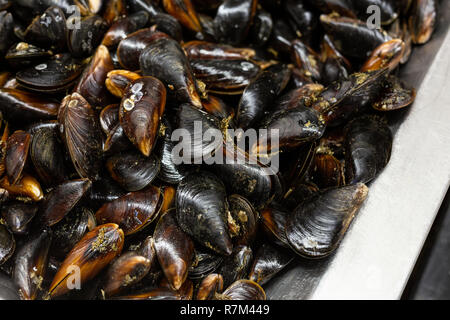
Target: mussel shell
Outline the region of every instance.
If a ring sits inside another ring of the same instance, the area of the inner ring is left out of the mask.
[[[343,166],[339,160],[330,152],[326,152],[322,153],[316,153],[312,165],[312,180],[322,189],[326,189],[326,188],[342,186],[345,182]]]
[[[143,12],[141,11],[148,13],[150,17],[152,17],[157,14],[161,11],[159,7],[157,5],[154,0],[128,0],[127,3],[131,12],[135,13],[136,12]]]
[[[306,43],[310,42],[313,36],[318,24],[318,17],[316,11],[312,10],[305,1],[287,0],[284,4],[284,11],[289,17],[289,21],[296,34]]]
[[[382,44],[374,50],[369,58],[362,67],[360,71],[362,72],[371,71],[388,67],[391,71],[395,69],[400,63],[401,59],[403,58],[406,46],[404,42],[400,39],[394,39],[389,41]]]
[[[43,191],[38,181],[33,177],[27,174],[23,174],[21,178],[13,185],[9,183],[7,176],[4,176],[0,181],[0,187],[7,190],[7,191],[12,198],[24,198],[22,197],[28,198],[35,202],[40,201],[43,197]]]
[[[72,86],[82,71],[82,65],[69,54],[65,53],[53,56],[52,58],[39,64],[20,71],[16,74],[16,78],[19,84],[32,91],[52,93],[58,92],[62,92]]]
[[[108,73],[114,69],[113,62],[106,46],[100,45],[97,49],[89,65],[85,69],[74,90],[82,96],[94,107],[103,107],[107,105],[110,100],[109,92],[105,87],[105,82]]]
[[[17,122],[19,118],[21,123],[28,123],[41,120],[55,119],[58,112],[59,104],[47,98],[24,91],[14,89],[0,88],[0,110],[5,118],[13,122]]]
[[[251,266],[249,274],[248,279],[253,281],[261,285],[264,285],[289,264],[294,258],[292,253],[282,248],[273,245],[268,243],[263,243],[256,253],[254,259],[253,265]]]
[[[224,100],[213,95],[209,94],[207,98],[203,99],[202,104],[205,111],[222,121],[228,122],[231,127],[234,127],[234,123],[233,119],[235,116],[235,110],[228,105]]]
[[[55,127],[42,127],[34,131],[31,142],[30,151],[30,156],[36,172],[40,180],[46,187],[57,185],[66,180],[68,176],[64,158],[64,148],[60,141]]]
[[[158,259],[164,273],[171,287],[175,290],[179,290],[187,278],[189,269],[194,253],[194,244],[188,235],[179,227],[175,218],[175,211],[171,210],[162,215],[155,229],[154,235],[155,243],[155,247]]]
[[[87,179],[81,179],[77,180],[65,181],[53,189],[50,193],[46,194],[45,199],[41,205],[39,216],[41,223],[46,226],[53,226],[64,218],[75,206],[92,185],[91,181]]]
[[[409,29],[411,33],[413,43],[418,44],[423,44],[429,41],[436,27],[437,21],[437,9],[438,3],[434,0],[417,0],[412,2],[413,3],[408,23],[409,23]]]
[[[20,69],[34,65],[39,61],[50,58],[52,54],[52,52],[48,50],[42,49],[31,44],[23,42],[19,42],[11,47],[6,54],[5,58],[11,66],[11,67],[15,68]]]
[[[316,53],[309,47],[299,40],[294,40],[291,45],[291,59],[307,78],[311,78],[312,81],[321,81],[321,65],[318,54]]]
[[[125,235],[132,234],[139,231],[153,221],[158,216],[161,206],[162,200],[160,188],[150,186],[143,190],[129,193],[115,200],[104,204],[96,213],[96,217],[98,224],[109,223],[116,223],[122,228]]]
[[[266,69],[256,78],[250,83],[244,91],[239,104],[236,119],[238,127],[244,129],[251,128],[264,116],[264,112],[271,107],[277,97],[286,86],[290,78],[291,72],[290,68],[285,65],[277,64]]]
[[[338,246],[343,238],[357,212],[366,198],[368,193],[368,189],[363,183],[326,190],[312,197],[298,206],[288,218],[286,225],[285,233],[291,247],[295,252],[301,256],[308,258],[322,258],[327,256],[333,252]]]
[[[95,180],[99,178],[99,172],[101,164],[102,150],[102,136],[100,127],[97,120],[98,119],[93,109],[85,99],[79,93],[74,93],[65,97],[58,112],[58,121],[62,127],[65,143],[70,155],[73,164],[77,172],[81,177]]]
[[[416,95],[416,89],[407,87],[405,83],[397,77],[390,75],[387,79],[384,85],[380,96],[378,100],[372,104],[373,108],[378,111],[391,111],[401,109],[410,106],[414,102]]]
[[[6,11],[1,11],[0,14],[0,54],[2,56],[5,54],[12,44],[14,40],[14,19],[11,13],[10,13]]]
[[[182,28],[180,24],[177,19],[170,15],[161,12],[149,18],[149,24],[157,30],[168,35],[172,38],[178,41],[182,41],[183,35]]]
[[[54,277],[49,289],[50,297],[53,298],[65,294],[71,290],[68,285],[71,280],[70,277],[74,272],[74,267],[79,267],[80,284],[82,285],[87,281],[93,278],[112,261],[115,257],[121,253],[123,247],[124,237],[123,231],[115,224],[105,224],[97,227],[85,235],[72,249],[62,263],[60,268]]]
[[[189,268],[189,278],[193,280],[197,280],[206,277],[217,270],[224,260],[224,256],[220,255],[214,253],[209,251],[203,250],[203,248],[195,248],[195,252],[193,262]]]
[[[0,224],[0,265],[1,265],[7,261],[13,254],[15,249],[16,243],[13,235],[4,224]]]
[[[59,7],[51,6],[42,15],[35,18],[24,32],[25,40],[29,42],[45,48],[49,48],[53,46],[59,50],[62,50],[66,44],[66,31],[67,33],[66,19],[63,11]]]
[[[266,296],[265,292],[261,286],[254,282],[249,280],[238,280],[231,285],[224,291],[222,295],[225,300],[266,300]]]
[[[246,37],[253,21],[254,15],[256,14],[257,2],[256,0],[225,0],[219,7],[214,21],[217,36],[219,41],[225,43],[233,45],[238,45],[242,43]]]
[[[149,16],[146,12],[137,12],[126,17],[121,18],[112,24],[106,33],[102,41],[102,45],[104,45],[110,49],[113,50],[119,45],[120,41],[126,38],[130,34],[142,28],[147,24]]]
[[[6,173],[11,184],[15,184],[20,178],[27,159],[30,145],[31,138],[30,134],[22,130],[18,130],[9,137],[7,141],[5,161],[5,165]]]
[[[224,261],[217,272],[223,276],[224,286],[227,287],[236,281],[246,278],[253,259],[253,253],[251,248],[247,246],[236,246],[233,250],[232,254],[224,259]]]
[[[139,74],[130,71],[124,70],[114,70],[109,72],[106,79],[105,84],[110,93],[117,97],[122,98],[124,94],[125,90],[129,83],[141,77]]]
[[[18,293],[18,288],[11,278],[2,272],[0,272],[0,300],[20,300],[20,297]]]
[[[196,78],[206,84],[206,87],[209,92],[224,94],[241,94],[250,83],[260,73],[260,67],[251,61],[243,60],[191,60],[191,66]]]
[[[127,15],[127,11],[126,2],[125,0],[111,0],[105,3],[105,5],[103,15],[102,15],[106,22],[110,25],[121,18],[122,17]],[[142,16],[147,15],[147,13],[143,12],[142,11]],[[144,26],[147,19],[149,18],[145,18]]]
[[[202,27],[197,14],[191,0],[162,0],[163,7],[167,12],[178,20],[184,26],[192,31],[197,32],[202,32]]]
[[[262,9],[258,9],[254,18],[253,23],[249,32],[253,44],[258,47],[263,47],[269,40],[273,30],[274,21],[270,13]]]
[[[175,40],[167,38],[160,38],[150,43],[142,53],[139,59],[140,63],[140,68],[144,76],[153,76],[159,79],[169,88],[168,95],[170,97],[179,103],[190,103],[201,109],[201,103],[196,81],[194,78],[190,64],[182,48]]]
[[[263,230],[269,237],[274,242],[278,245],[288,248],[289,247],[289,243],[286,237],[285,228],[286,222],[290,214],[286,209],[277,204],[274,204],[261,211],[261,219]]]
[[[112,156],[106,161],[106,166],[111,175],[111,177],[121,185],[126,191],[137,191],[144,188],[154,180],[158,174],[160,169],[160,162],[157,156],[153,154],[148,158],[136,152],[129,152],[131,153],[117,154]]]
[[[106,202],[110,202],[115,200],[123,196],[128,192],[122,189],[118,183],[112,179],[108,173],[103,173],[99,180],[93,182],[92,187],[91,187],[88,195],[91,205],[97,208]]]
[[[99,123],[102,130],[105,134],[108,134],[119,122],[119,104],[111,104],[102,109],[99,116]]]
[[[97,15],[92,15],[81,20],[79,28],[74,28],[70,30],[67,39],[68,46],[71,53],[74,57],[79,58],[86,57],[92,55],[97,47],[101,42],[103,37],[107,30],[108,26],[104,19]]]
[[[37,212],[39,208],[36,204],[28,204],[20,202],[15,202],[2,205],[1,212],[2,216],[6,223],[6,224],[14,234],[26,234],[28,231],[30,223],[34,217]]]
[[[96,222],[94,214],[90,209],[80,206],[78,206],[66,215],[61,221],[54,225],[52,229],[53,233],[53,239],[51,249],[52,256],[55,256],[63,260],[69,252],[82,238],[86,233],[93,230],[96,226]]]
[[[382,25],[388,25],[398,18],[399,14],[399,8],[405,5],[400,3],[403,1],[392,1],[370,0],[354,0],[350,2],[354,10],[362,21],[366,21],[371,16],[367,11],[369,6],[373,5],[377,6],[380,13],[380,19]]]
[[[275,19],[272,34],[269,43],[272,48],[278,53],[289,53],[291,49],[291,43],[296,37],[296,36],[292,29],[289,25],[288,22],[283,19]]]
[[[184,178],[178,186],[176,200],[176,216],[179,226],[196,241],[206,247],[220,254],[229,255],[232,251],[232,243],[229,235],[226,212],[226,192],[223,183],[214,175],[208,172],[200,172],[198,173],[191,173]]]
[[[316,95],[320,94],[324,89],[323,85],[313,83],[311,84],[307,84],[303,86],[293,89],[289,91],[285,94],[281,96],[276,100],[275,105],[271,110],[274,113],[285,110],[294,109],[299,106],[306,106],[311,105],[312,101],[316,100]]]
[[[225,60],[247,60],[253,58],[256,54],[255,50],[250,48],[236,48],[229,45],[215,43],[203,41],[191,41],[183,44],[183,49],[185,50],[186,54],[190,60],[206,60],[210,59]]]
[[[393,138],[391,131],[388,126],[386,120],[381,117],[375,116],[365,116],[355,119],[348,124],[346,128],[346,138],[345,142],[346,158],[346,180],[348,184],[365,183],[369,182],[378,176],[390,160]]]
[[[198,288],[197,293],[196,299],[199,300],[212,300],[216,297],[216,293],[221,293],[224,285],[223,278],[220,274],[210,274],[203,279]]]
[[[22,299],[27,300],[33,300],[37,298],[42,286],[47,267],[52,236],[49,230],[44,229],[33,236],[19,248],[15,257],[13,275],[14,281],[19,288],[19,293]]]
[[[134,294],[123,296],[116,298],[119,300],[191,300],[193,296],[193,289],[194,289],[192,281],[187,279],[179,290],[174,290],[167,285],[160,286],[156,288],[152,288],[146,291]]]
[[[106,296],[110,297],[118,294],[122,291],[139,282],[146,276],[149,271],[151,266],[151,262],[149,259],[134,251],[130,251],[123,254],[110,265],[105,275],[105,281],[103,288]]]
[[[247,199],[239,195],[233,195],[228,197],[229,211],[230,215],[228,219],[230,232],[232,239],[235,244],[242,245],[250,245],[253,241],[256,235],[259,219],[259,215]]]
[[[126,135],[135,146],[140,150],[142,154],[148,157],[155,145],[159,126],[160,119],[164,111],[166,102],[166,89],[162,82],[153,77],[142,77],[132,82],[128,85],[121,102],[119,112],[119,117],[120,123]]]
[[[103,149],[105,156],[127,151],[130,150],[135,150],[134,146],[125,134],[123,129],[119,122],[114,127],[110,129],[110,131],[106,133],[106,139],[103,145]]]
[[[141,29],[130,34],[124,39],[120,41],[117,50],[117,55],[120,65],[126,69],[133,71],[140,69],[139,62],[139,57],[143,50],[152,42],[156,40],[161,38],[168,37],[168,35],[162,32],[154,31],[151,27],[146,29]]]

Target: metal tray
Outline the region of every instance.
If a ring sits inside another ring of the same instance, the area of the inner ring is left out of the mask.
[[[402,78],[418,89],[417,101],[410,109],[398,112],[393,116],[392,127],[395,135],[391,161],[382,174],[370,185],[369,197],[353,223],[337,252],[326,260],[316,261],[307,261],[299,258],[278,276],[265,286],[268,299],[399,299],[407,282],[441,204],[450,184],[450,34],[449,30],[450,18],[450,1],[441,1],[440,20],[432,40],[425,46],[416,48],[410,61],[400,72]]]

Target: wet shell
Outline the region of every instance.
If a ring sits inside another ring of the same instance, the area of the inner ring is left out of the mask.
[[[15,244],[16,246],[15,240],[12,234],[5,225],[1,224],[0,225],[0,265],[1,265],[7,261],[13,254],[15,249]]]
[[[227,300],[266,300],[266,295],[262,287],[256,283],[252,281],[248,280],[238,280],[231,285],[224,291],[222,295],[222,299]]]
[[[31,135],[26,132],[20,130],[15,132],[8,138],[7,143],[6,150],[5,165],[6,173],[11,184],[16,184],[16,183],[22,175],[22,171],[25,165],[28,155],[31,137]]]

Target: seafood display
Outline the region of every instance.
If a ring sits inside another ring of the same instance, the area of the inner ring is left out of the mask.
[[[414,104],[417,90],[398,78],[399,68],[405,68],[414,46],[427,44],[436,29],[439,1],[350,0],[340,1],[322,0],[111,0],[20,1],[0,0],[0,300],[9,299],[240,300],[268,300],[264,289],[284,268],[301,260],[324,259],[334,254],[370,193],[370,185],[390,162],[394,136],[389,126],[391,119]],[[379,26],[370,25],[366,7],[376,5],[380,9]]]

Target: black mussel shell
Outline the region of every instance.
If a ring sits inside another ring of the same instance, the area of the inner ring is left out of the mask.
[[[68,175],[65,163],[64,154],[64,147],[60,141],[59,136],[55,127],[42,127],[35,130],[32,137],[30,148],[30,156],[36,172],[40,180],[45,186],[49,187],[57,185],[61,183],[67,179]]]
[[[224,291],[219,300],[266,300],[266,296],[265,292],[261,286],[255,282],[248,280],[238,280],[231,285]]]
[[[254,18],[254,21],[249,32],[250,37],[253,44],[258,47],[263,47],[269,40],[271,36],[273,28],[274,22],[272,17],[270,13],[262,9],[258,9]]]
[[[438,2],[434,0],[418,0],[413,2],[412,7],[408,23],[412,38],[413,44],[424,44],[429,41],[436,27],[437,23],[437,18]]]
[[[224,256],[220,255],[214,253],[209,251],[203,250],[203,248],[195,248],[195,252],[191,266],[189,268],[189,278],[193,280],[201,279],[216,271],[222,263],[224,259]]]
[[[46,226],[53,226],[64,218],[75,206],[92,185],[91,181],[87,179],[66,181],[54,188],[50,193],[46,194],[45,199],[41,205],[39,214],[39,218],[42,224]]]
[[[82,238],[86,233],[92,230],[96,227],[96,222],[94,214],[90,209],[82,206],[78,206],[70,212],[59,222],[52,227],[53,235],[53,239],[51,249],[51,254],[63,260],[69,252]]]
[[[153,26],[158,31],[162,32],[168,35],[172,38],[178,41],[182,41],[183,35],[182,28],[180,24],[177,19],[170,15],[161,12],[149,18],[149,24]]]
[[[260,73],[260,67],[256,64],[250,61],[244,60],[191,60],[191,66],[196,78],[204,83],[208,92],[223,94],[241,94],[250,83]]]
[[[202,103],[203,105],[203,109],[220,120],[226,127],[235,127],[234,122],[235,112],[234,108],[232,108],[223,100],[213,95],[209,94],[207,98],[203,99]]]
[[[227,287],[236,281],[246,278],[250,267],[253,260],[253,253],[251,248],[247,246],[236,246],[233,250],[232,254],[224,259],[224,261],[217,272],[223,276],[224,286]]]
[[[301,256],[308,258],[322,258],[331,254],[339,245],[346,233],[357,212],[366,198],[368,193],[368,189],[365,185],[360,183],[360,184],[325,190],[312,197],[299,205],[287,219],[285,233],[291,247],[295,252]]]
[[[324,189],[333,187],[337,187],[341,186],[345,184],[344,172],[344,168],[342,162],[334,156],[330,150],[326,150],[323,152],[317,152],[313,160],[312,167],[311,180],[315,182],[319,188]]]
[[[258,213],[249,202],[248,200],[243,197],[239,195],[233,195],[228,197],[229,211],[230,215],[228,219],[230,234],[234,243],[240,245],[250,245],[253,241],[256,236],[259,219],[259,215]]]
[[[318,54],[300,40],[294,40],[291,45],[291,59],[295,64],[301,71],[305,77],[314,81],[321,82],[321,63]]]
[[[217,37],[216,36],[215,32],[214,19],[210,16],[206,14],[200,13],[198,15],[200,23],[202,27],[203,31],[203,33],[197,33],[196,35],[196,39],[201,40],[215,41]]]
[[[401,6],[401,1],[391,1],[369,0],[350,0],[351,5],[358,16],[362,21],[367,21],[371,15],[367,11],[369,6],[373,5],[377,5],[380,11],[380,20],[383,25],[388,25],[398,18],[398,11],[399,13],[398,7]]]
[[[99,116],[99,123],[102,130],[105,134],[108,134],[119,122],[119,104],[111,104],[102,109]]]
[[[345,142],[346,158],[346,180],[348,184],[365,183],[369,182],[378,176],[390,160],[393,140],[393,137],[385,119],[377,116],[364,116],[355,119],[348,124],[346,128],[346,138]]]
[[[66,31],[67,33],[66,19],[63,11],[59,7],[51,6],[42,15],[35,18],[27,28],[24,35],[25,40],[38,46],[45,48],[55,47],[58,51],[64,49],[66,44]]]
[[[155,146],[159,127],[160,119],[164,111],[166,103],[166,89],[162,82],[153,77],[146,76],[133,81],[127,87],[125,91],[120,105],[119,114],[120,124],[125,134],[129,139],[141,152],[144,156],[148,157]]]
[[[256,54],[255,50],[248,48],[236,48],[229,45],[213,43],[214,42],[198,41],[191,41],[183,44],[183,48],[187,55],[190,60],[206,60],[210,59],[221,60],[248,60],[254,57]]]
[[[8,276],[2,272],[0,272],[0,300],[20,300],[20,297],[18,293],[18,288],[12,279]]]
[[[31,139],[31,135],[23,130],[16,131],[8,138],[6,147],[5,164],[6,173],[11,184],[15,184],[21,178],[23,169],[27,160],[28,156]]]
[[[176,216],[178,223],[183,230],[199,243],[208,248],[218,253],[228,255],[232,253],[232,244],[229,233],[227,222],[227,215],[226,192],[223,183],[214,175],[208,172],[198,172],[187,175],[178,185],[176,199]]]
[[[154,235],[155,243],[155,247],[158,259],[164,273],[171,287],[175,290],[179,290],[187,278],[189,269],[194,255],[194,244],[188,235],[179,227],[175,218],[175,210],[171,210],[162,215],[155,229]]]
[[[278,204],[275,203],[261,211],[261,218],[262,226],[263,230],[268,237],[275,243],[280,246],[288,248],[289,247],[289,243],[286,237],[285,229],[286,223],[290,215],[290,211],[282,207]]]
[[[239,104],[236,119],[238,127],[244,129],[251,128],[264,116],[264,112],[268,109],[271,108],[276,98],[286,86],[290,79],[291,71],[289,67],[281,64],[277,64],[266,69],[256,78],[250,83],[244,91]]]
[[[103,148],[105,155],[112,155],[117,153],[124,152],[130,150],[135,150],[134,146],[125,134],[123,129],[119,122],[114,127],[110,129],[110,131],[106,133],[106,140],[104,141]]]
[[[16,78],[19,84],[32,91],[51,93],[62,92],[66,91],[70,87],[72,86],[82,71],[82,65],[69,54],[66,53],[53,56],[52,58],[39,64],[20,71],[16,74]]]
[[[233,45],[239,45],[244,41],[248,33],[254,17],[256,13],[257,5],[257,0],[225,0],[219,7],[214,21],[217,36],[219,41],[225,43]]]
[[[28,231],[30,223],[39,209],[39,207],[35,204],[30,203],[30,204],[19,202],[14,202],[2,205],[1,212],[2,216],[6,223],[6,224],[14,234],[26,234]]]
[[[318,24],[318,17],[316,11],[312,10],[305,1],[291,0],[287,0],[284,4],[284,12],[289,16],[289,20],[290,24],[297,35],[306,43],[310,43]]]
[[[273,28],[271,37],[269,43],[271,47],[275,52],[280,53],[290,53],[291,47],[291,43],[296,37],[296,36],[292,29],[289,25],[288,22],[283,19],[276,19]]]
[[[52,52],[48,50],[42,49],[31,44],[23,42],[19,42],[11,47],[6,54],[5,58],[11,66],[11,67],[15,68],[20,69],[34,65],[39,61],[50,58],[52,54]]]
[[[102,41],[102,45],[106,46],[109,49],[113,50],[119,45],[120,41],[126,38],[130,34],[142,28],[147,24],[149,16],[146,12],[138,12],[125,17],[121,18],[113,23],[108,30],[105,35]]]
[[[92,187],[91,187],[88,195],[91,205],[98,208],[103,204],[107,202],[110,202],[119,198],[127,193],[117,182],[112,179],[108,173],[103,173],[99,180],[93,182]]]
[[[142,73],[147,76],[153,76],[159,79],[169,88],[167,95],[179,103],[190,103],[199,108],[201,108],[200,96],[198,92],[198,87],[188,60],[181,46],[175,40],[167,38],[160,38],[150,43],[142,53],[139,59]]]
[[[163,7],[167,12],[178,20],[184,26],[192,31],[197,32],[202,32],[202,26],[200,22],[196,11],[195,10],[194,6],[190,0],[162,0]]]
[[[14,19],[11,13],[10,13],[6,11],[1,11],[0,14],[0,55],[3,56],[7,51],[13,43],[14,39]]]
[[[196,298],[198,300],[211,300],[215,299],[217,293],[221,293],[223,289],[224,284],[222,276],[214,273],[207,276],[203,279],[198,288]]]
[[[145,227],[157,218],[161,208],[162,200],[161,191],[158,187],[150,186],[145,189],[138,191],[129,193],[115,200],[104,204],[96,213],[96,217],[98,224],[109,223],[115,223],[119,225],[123,231],[125,235],[136,233]]]
[[[270,280],[278,273],[288,265],[294,258],[292,253],[280,247],[267,243],[263,243],[256,253],[254,259],[253,265],[251,266],[248,278],[253,281],[262,285],[266,284]]]
[[[102,135],[97,116],[94,110],[84,98],[79,93],[74,93],[65,97],[60,107],[58,114],[58,120],[62,128],[65,143],[71,159],[78,174],[83,178],[89,178],[93,180],[99,179],[99,171],[101,166],[102,148]]]
[[[148,13],[150,17],[152,17],[157,14],[161,12],[160,8],[157,5],[157,1],[151,0],[127,0],[127,5],[129,6],[130,12],[136,13],[137,12],[144,12]]]
[[[19,288],[19,292],[21,299],[28,300],[33,300],[37,298],[41,292],[45,274],[46,273],[52,236],[50,231],[45,229],[33,236],[19,248],[15,257],[13,273],[13,277],[14,281]]]
[[[157,156],[153,154],[147,158],[137,152],[130,152],[128,153],[112,155],[106,162],[106,166],[112,178],[120,184],[126,191],[137,191],[142,189],[149,185],[154,180],[158,174],[160,169],[160,162]]]
[[[191,300],[193,296],[193,292],[194,288],[192,281],[187,279],[179,290],[173,290],[168,284],[160,285],[156,288],[154,287],[141,292],[119,297],[116,299],[121,300]]]
[[[414,102],[416,95],[416,89],[407,87],[405,83],[395,76],[394,75],[390,75],[383,86],[379,99],[371,105],[376,111],[391,111],[401,109],[410,106]]]
[[[79,58],[86,57],[92,55],[97,47],[101,42],[108,28],[106,21],[98,15],[92,15],[80,20],[79,23],[79,27],[71,28],[69,31],[67,39],[68,46],[71,53],[74,57]]]
[[[16,245],[15,240],[13,235],[4,224],[0,224],[0,266],[4,263],[13,255],[15,248]]]

